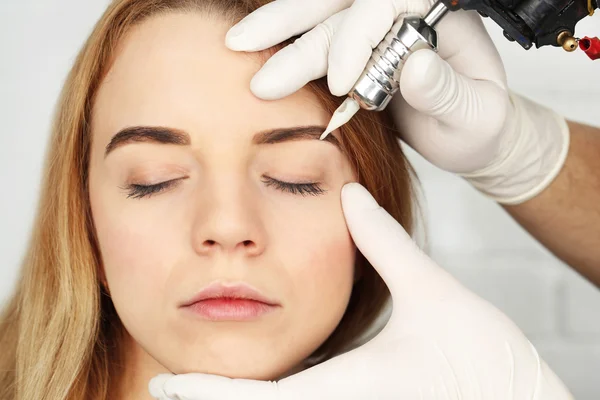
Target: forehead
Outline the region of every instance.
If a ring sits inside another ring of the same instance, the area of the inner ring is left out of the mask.
[[[126,126],[139,124],[173,126],[183,129],[209,131],[216,129],[255,131],[286,126],[313,124],[327,125],[329,115],[319,103],[315,95],[306,89],[278,101],[265,101],[257,98],[250,92],[250,80],[263,64],[265,57],[254,54],[234,52],[225,47],[224,40],[229,25],[225,21],[215,17],[196,13],[171,13],[153,17],[132,29],[118,46],[115,59],[97,94],[93,112],[93,129],[96,135],[107,136]]]

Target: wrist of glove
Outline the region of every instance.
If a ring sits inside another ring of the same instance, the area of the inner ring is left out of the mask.
[[[549,186],[559,173],[566,161],[569,145],[569,131],[565,118],[545,107],[510,91],[509,95],[512,107],[507,117],[503,134],[503,139],[497,159],[489,166],[476,172],[459,174],[485,195],[502,204],[513,205],[522,203],[538,195]]]

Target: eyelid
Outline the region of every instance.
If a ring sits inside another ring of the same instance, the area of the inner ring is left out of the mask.
[[[142,184],[146,185],[157,184],[164,182],[169,178],[168,180],[175,179],[179,177],[190,175],[190,168],[189,168],[176,164],[167,163],[167,164],[156,165],[156,160],[145,160],[147,161],[137,163],[137,165],[127,172],[129,184]]]
[[[127,182],[126,186],[154,186],[169,183],[180,180],[189,178],[189,176],[182,176],[169,179],[131,179]]]

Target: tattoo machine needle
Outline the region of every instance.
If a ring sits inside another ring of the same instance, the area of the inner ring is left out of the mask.
[[[399,89],[400,72],[407,58],[414,52],[421,49],[430,49],[437,52],[437,35],[433,27],[446,13],[448,9],[441,1],[437,1],[423,18],[416,16],[406,16],[396,34],[394,25],[391,30],[373,51],[371,58],[346,99],[334,113],[330,122],[320,139],[322,140],[331,132],[348,122],[356,113],[361,108],[368,110],[381,111],[387,106],[393,96]]]

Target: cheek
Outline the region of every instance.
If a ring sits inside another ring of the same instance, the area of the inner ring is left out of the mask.
[[[280,247],[287,253],[281,258],[288,267],[287,271],[290,275],[291,286],[288,299],[293,303],[295,319],[302,325],[311,320],[315,327],[320,327],[313,332],[315,341],[324,341],[338,324],[344,313],[348,303],[353,285],[355,256],[356,251],[339,206],[334,206],[325,211],[313,210],[311,214],[306,213],[296,216],[290,216],[288,223],[291,227],[286,237],[286,243]]]
[[[345,228],[331,223],[327,224],[319,221],[320,229],[312,232],[308,229],[300,234],[306,236],[298,242],[303,244],[294,248],[296,258],[301,262],[298,269],[294,271],[296,282],[302,282],[304,287],[309,289],[314,288],[313,293],[307,293],[306,297],[321,297],[326,294],[334,293],[342,297],[349,291],[354,275],[355,248],[348,232]]]
[[[158,311],[164,306],[162,299],[165,293],[165,285],[168,281],[173,266],[177,261],[176,256],[182,252],[178,247],[183,243],[181,239],[181,229],[177,230],[163,213],[144,212],[143,207],[125,207],[122,199],[92,197],[92,213],[97,235],[104,270],[113,302],[123,322],[129,330],[135,332],[135,326],[147,324],[153,318],[159,315]]]

